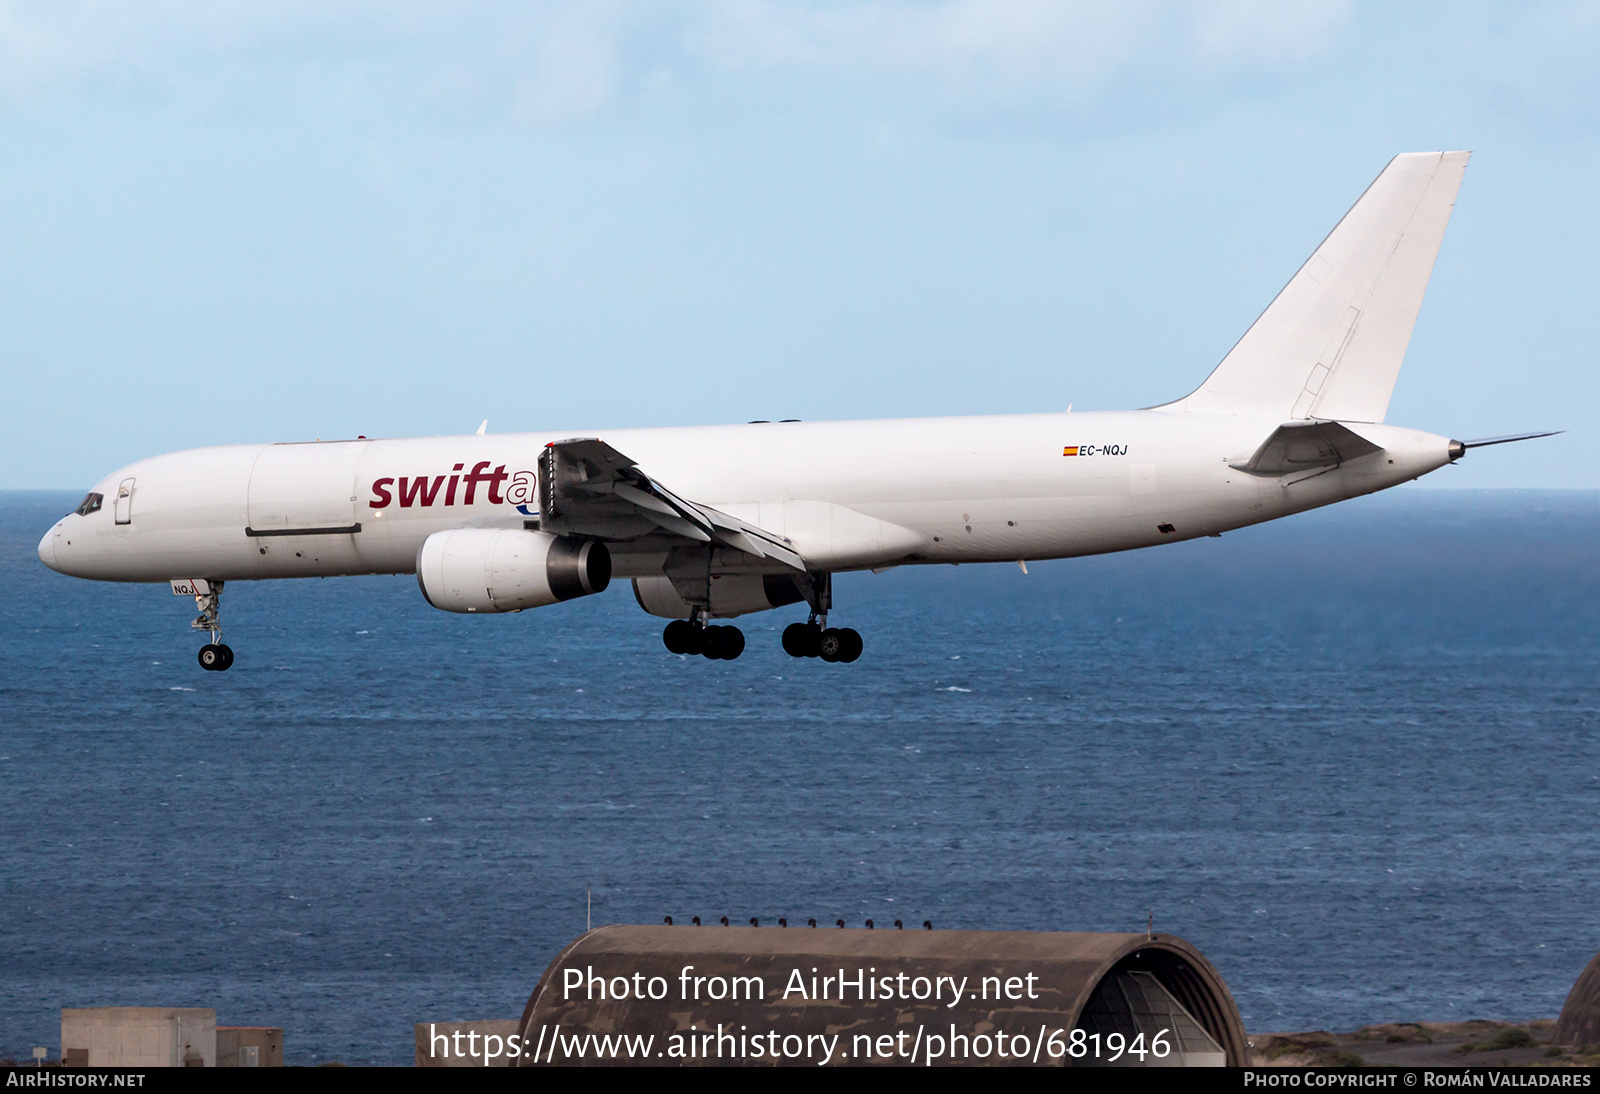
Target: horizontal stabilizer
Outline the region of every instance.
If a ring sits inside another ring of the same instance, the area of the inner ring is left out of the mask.
[[[1469,156],[1466,152],[1406,153],[1395,157],[1195,393],[1161,409],[1312,420],[1383,421]]]
[[[1354,459],[1382,451],[1381,447],[1376,445],[1336,422],[1288,422],[1276,429],[1246,462],[1229,464],[1234,468],[1262,475],[1282,475],[1298,471],[1332,468]]]
[[[1495,445],[1558,435],[1565,431],[1545,431],[1477,439],[1461,442],[1463,450]]]

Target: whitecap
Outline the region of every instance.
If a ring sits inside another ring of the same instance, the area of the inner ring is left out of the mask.
[[[956,686],[948,686],[948,687],[936,689],[941,691],[963,693],[969,693],[973,690]]]

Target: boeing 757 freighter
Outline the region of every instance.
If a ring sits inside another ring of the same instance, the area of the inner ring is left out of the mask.
[[[782,646],[792,656],[854,662],[864,645],[855,629],[829,627],[833,573],[913,564],[1018,562],[1115,552],[1208,536],[1395,486],[1452,463],[1473,447],[1546,434],[1459,441],[1383,422],[1469,155],[1463,151],[1397,155],[1198,389],[1182,399],[1138,411],[834,422],[759,422],[724,426],[389,439],[241,445],[193,450],[142,460],[106,476],[38,545],[43,563],[64,574],[107,581],[164,582],[199,605],[194,627],[211,634],[198,659],[206,669],[227,670],[234,655],[221,641],[220,600],[226,582],[256,579],[413,572],[429,605],[458,614],[515,612],[600,593],[614,577],[630,578],[640,607],[668,620],[663,642],[674,653],[732,660],[745,648],[741,631],[713,621],[804,602],[810,616],[783,631]]]

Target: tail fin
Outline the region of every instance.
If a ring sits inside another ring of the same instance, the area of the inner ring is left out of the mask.
[[[1162,409],[1217,413],[1253,413],[1285,419],[1326,419],[1371,422],[1383,421],[1468,158],[1468,152],[1405,153],[1395,157],[1202,385],[1191,395]]]

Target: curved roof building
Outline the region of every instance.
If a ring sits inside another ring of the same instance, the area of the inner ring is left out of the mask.
[[[1249,1061],[1237,1006],[1217,971],[1192,945],[1175,936],[1138,934],[617,925],[597,928],[576,939],[553,961],[530,996],[519,1030],[523,1065],[628,1063],[726,1065],[853,1063],[1049,1063],[1068,1066],[1239,1066]]]

